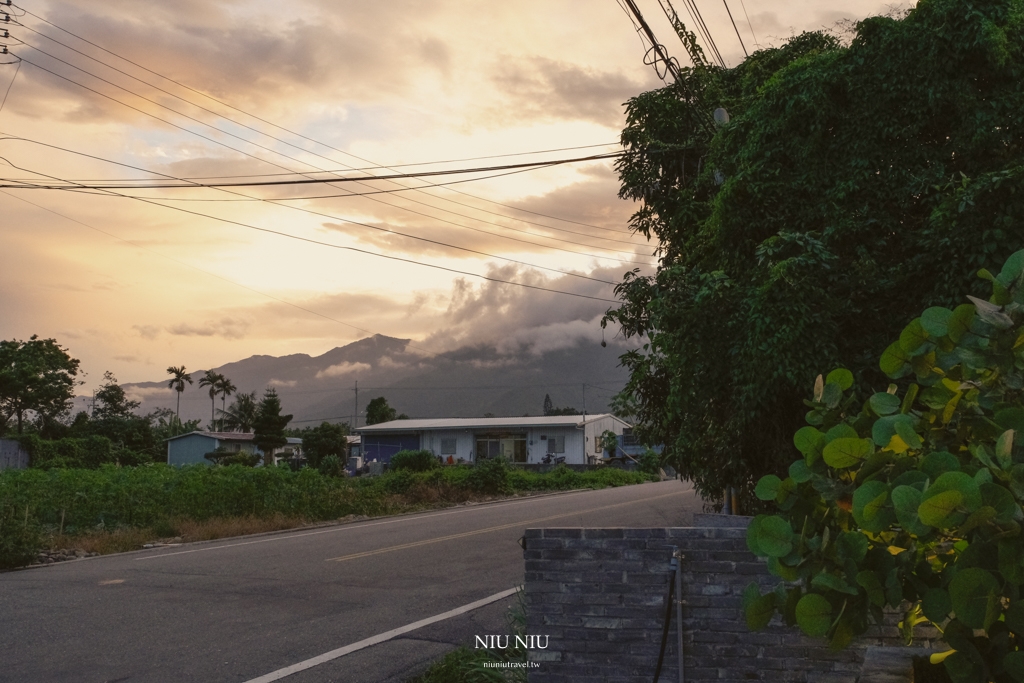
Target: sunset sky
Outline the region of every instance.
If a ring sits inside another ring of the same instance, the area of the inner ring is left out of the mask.
[[[49,177],[88,183],[128,178],[248,176],[329,170],[354,175],[464,168],[557,159],[616,151],[626,99],[662,84],[643,59],[645,48],[616,0],[532,0],[477,2],[449,0],[297,0],[286,4],[249,0],[60,0],[13,7],[9,51],[26,62],[0,66],[0,98],[15,78],[0,113],[0,174],[6,181],[49,182]],[[610,160],[565,165],[417,191],[401,191],[390,181],[264,188],[115,190],[153,203],[108,194],[36,189],[0,189],[1,338],[54,337],[81,361],[89,389],[110,369],[123,382],[161,379],[170,364],[205,369],[255,354],[320,353],[375,333],[411,338],[426,353],[478,342],[526,342],[550,348],[601,335],[598,322],[625,270],[652,270],[654,245],[627,232],[633,205],[620,201]],[[746,47],[776,45],[796,33],[888,11],[891,3],[855,0],[728,0]],[[727,64],[737,65],[744,55],[721,0],[702,0],[698,5]],[[255,228],[599,299],[589,299],[493,283],[475,277],[262,232]],[[661,42],[683,62],[685,54],[655,0],[637,0]],[[476,175],[399,181],[409,187],[482,177]],[[393,234],[388,229],[490,255],[486,256]],[[373,191],[374,195],[294,200],[289,198]]]

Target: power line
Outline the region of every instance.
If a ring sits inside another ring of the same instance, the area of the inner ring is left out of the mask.
[[[278,167],[289,171],[292,171],[279,164],[262,159],[256,156],[210,137],[175,124],[165,119],[143,110],[74,80],[39,65],[27,59],[21,58],[27,63],[39,69],[107,99],[178,129],[232,150],[249,157]],[[401,207],[381,201],[382,200],[370,197],[371,201],[376,201],[392,207],[429,218],[433,220],[441,221],[455,226],[480,232],[501,238],[518,242],[522,242],[549,249],[593,257],[593,258],[613,260],[625,263],[629,263],[645,265],[653,265],[648,263],[625,260],[610,256],[606,256],[593,254],[571,250],[519,239],[464,225],[405,207]],[[509,231],[517,232],[544,239],[576,245],[579,242],[557,238],[517,229],[487,221],[456,213],[457,215],[493,225]],[[292,206],[285,204],[279,204],[279,205],[305,212],[359,225],[366,225],[335,216],[324,214],[300,207]],[[154,101],[139,95],[118,85],[105,80],[77,67],[73,67],[87,74],[91,75],[106,83],[113,85],[118,88],[149,102],[156,104],[164,108],[167,108]],[[248,142],[242,138],[194,118],[176,111],[168,108],[169,110],[196,122],[213,128],[218,131],[223,132],[239,139],[244,142]],[[600,249],[616,253],[629,253],[635,255],[631,252],[625,252],[621,250],[589,244],[583,244],[583,246]],[[288,156],[265,147],[256,143],[250,143],[258,147],[289,158]],[[277,203],[277,201],[263,198],[250,198],[269,203]],[[293,172],[299,175],[307,175],[301,172]],[[608,240],[609,238],[596,237],[600,239]],[[415,200],[409,200],[421,204],[423,203]],[[307,162],[300,162],[309,165],[313,166]],[[448,210],[443,210],[451,213],[455,213]],[[164,174],[159,174],[153,173],[156,175],[166,175]],[[557,230],[562,230],[555,228],[551,228]]]
[[[166,208],[195,216],[209,219],[257,231],[280,236],[302,242],[403,262],[477,278],[501,284],[506,284],[535,290],[610,303],[620,303],[619,301],[559,290],[502,279],[415,260],[371,251],[350,246],[339,245],[253,225],[246,223],[202,213],[179,207],[170,206],[150,200],[122,195],[111,190],[103,190],[108,194]],[[350,221],[359,225],[365,224]]]
[[[22,11],[57,29],[108,54],[184,89],[199,95],[213,102],[292,135],[366,163],[373,163],[361,157],[319,141],[274,123],[229,104],[178,81],[170,78],[116,53],[47,20],[27,10]],[[167,92],[148,82],[131,75],[55,39],[19,23],[19,25],[88,58],[126,75],[133,79],[162,91]],[[328,159],[314,152],[296,146],[291,143],[216,113],[211,112],[236,124],[288,145],[323,158]],[[574,223],[601,230],[634,234],[630,231],[616,230],[529,211],[515,207],[511,208],[560,221]],[[482,201],[510,208],[506,205],[478,196],[448,188],[452,192]],[[447,198],[428,194],[428,195],[444,201],[464,206],[466,205]],[[206,111],[211,111],[171,93],[167,93],[174,97]],[[494,213],[478,207],[472,207],[476,210],[486,213]],[[552,226],[542,226],[551,229],[558,230]],[[424,192],[424,187],[418,190]]]
[[[740,0],[742,9],[743,9],[754,43],[755,48],[759,47],[759,45],[748,14],[746,9],[744,0]]]
[[[749,53],[748,53],[744,43],[731,12],[726,0],[723,0],[723,4],[724,4],[733,27],[739,41],[746,57],[749,57]]]

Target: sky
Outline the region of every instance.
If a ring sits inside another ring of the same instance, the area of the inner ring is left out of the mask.
[[[627,229],[634,205],[620,199],[612,160],[597,160],[516,172],[498,171],[391,181],[218,189],[28,189],[23,184],[222,177],[226,182],[310,177],[347,177],[473,168],[580,157],[617,151],[626,99],[663,84],[644,60],[645,47],[617,0],[519,0],[513,3],[448,0],[295,0],[285,5],[257,0],[65,0],[14,5],[6,65],[0,66],[0,96],[10,86],[0,112],[0,178],[23,187],[0,189],[1,339],[54,338],[81,362],[88,391],[110,370],[123,382],[159,380],[171,364],[204,369],[257,354],[321,353],[376,333],[411,339],[426,354],[482,343],[537,351],[601,337],[599,318],[614,302],[614,286],[629,269],[654,272],[656,247]],[[794,34],[890,11],[892,4],[866,0],[728,0],[736,31],[722,2],[703,0],[696,3],[728,66],[744,59],[738,33],[748,50],[779,44]],[[683,62],[686,56],[655,0],[636,0],[660,41]]]

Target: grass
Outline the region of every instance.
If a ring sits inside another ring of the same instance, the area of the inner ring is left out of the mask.
[[[625,485],[645,482],[649,476],[610,469],[579,473],[561,467],[544,474],[512,469],[499,460],[472,467],[443,467],[426,472],[394,471],[380,477],[332,478],[308,468],[297,472],[275,467],[264,468],[196,466],[177,468],[160,465],[132,467],[103,466],[98,469],[3,470],[0,474],[0,568],[20,566],[30,562],[40,548],[77,548],[102,554],[135,549],[154,540],[181,537],[182,541],[198,541],[292,528],[354,516],[376,517],[454,505],[471,500],[487,500],[522,493]]]

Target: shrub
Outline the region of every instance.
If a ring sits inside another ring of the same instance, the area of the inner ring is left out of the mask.
[[[41,533],[37,522],[26,507],[23,513],[14,506],[3,504],[0,508],[0,569],[4,569],[22,566],[31,562],[37,551],[41,546]]]
[[[401,470],[407,470],[415,472],[425,472],[440,466],[435,455],[430,450],[402,450],[390,458],[390,470],[394,471]]]
[[[795,433],[794,444],[804,457],[791,465],[787,479],[766,475],[757,483],[756,496],[777,505],[781,514],[756,516],[748,529],[748,545],[756,554],[768,557],[768,569],[791,585],[763,596],[753,583],[743,597],[749,626],[763,627],[776,610],[809,635],[829,637],[833,647],[844,647],[872,621],[881,623],[884,609],[909,604],[901,624],[908,642],[915,623],[932,622],[952,649],[943,659],[946,669],[955,683],[1024,681],[1024,510],[1024,345],[1024,250],[1011,256],[997,278],[983,270],[979,275],[993,284],[990,301],[975,299],[952,310],[933,306],[914,319],[881,357],[881,370],[902,382],[870,396],[861,406],[851,394],[853,374],[840,368],[817,380],[806,426]]]
[[[388,473],[379,478],[380,484],[384,491],[394,494],[404,494],[412,487],[416,480],[415,474],[408,470],[388,471]]]
[[[659,455],[649,448],[647,448],[638,460],[638,465],[637,470],[643,474],[660,476],[661,464],[661,459]]]
[[[480,460],[475,463],[467,479],[468,486],[473,490],[481,493],[492,494],[508,493],[512,491],[509,481],[510,470],[507,459],[497,458]]]
[[[337,455],[331,454],[323,458],[315,469],[325,476],[334,477],[342,477],[345,473],[345,466],[341,459]]]

